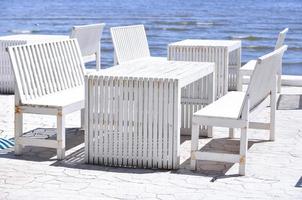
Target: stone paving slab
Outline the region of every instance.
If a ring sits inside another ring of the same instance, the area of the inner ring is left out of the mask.
[[[285,199],[302,199],[302,109],[297,102],[292,102],[295,106],[296,110],[277,110],[277,139],[274,143],[267,141],[268,135],[265,131],[249,130],[249,145],[246,176],[238,176],[238,165],[234,164],[205,161],[198,162],[198,169],[195,173],[189,169],[190,147],[190,137],[181,137],[181,169],[172,171],[144,169],[118,168],[89,165],[84,163],[84,155],[83,132],[78,129],[80,122],[79,112],[67,117],[67,126],[71,128],[67,129],[67,158],[62,161],[56,161],[56,151],[48,148],[26,147],[23,155],[16,157],[13,153],[13,149],[0,150],[0,199],[136,199],[161,199],[165,200],[174,199]],[[228,152],[237,152],[239,148],[239,139],[227,139],[227,129],[214,128],[214,139],[199,139],[202,150],[213,151],[217,149]],[[13,96],[0,96],[0,133],[0,137],[13,137]],[[25,117],[25,132],[37,128],[55,128],[55,118],[47,116],[45,117],[29,115]],[[302,94],[302,88],[284,88],[284,93]],[[268,108],[258,115],[257,120],[262,121],[268,119]]]

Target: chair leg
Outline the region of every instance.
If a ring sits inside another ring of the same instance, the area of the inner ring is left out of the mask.
[[[271,93],[270,100],[270,140],[273,141],[275,140],[275,121],[276,105],[276,92],[272,91]]]
[[[63,115],[60,111],[57,116],[57,140],[58,144],[57,151],[57,159],[60,160],[64,159],[65,157],[65,115]]]
[[[208,138],[212,138],[213,136],[213,127],[211,126],[206,127],[208,128],[207,135]]]
[[[229,138],[232,139],[234,138],[235,130],[234,128],[229,128]]]
[[[100,47],[99,47],[97,52],[96,53],[96,69],[98,72],[101,68],[101,62],[100,58],[101,60],[100,53]]]
[[[248,145],[248,144],[247,127],[243,128],[241,128],[240,145],[240,153],[239,170],[239,174],[241,175],[245,175],[246,171],[246,161]]]
[[[22,150],[23,148],[19,141],[19,138],[22,136],[23,132],[23,113],[19,111],[16,110],[15,115],[15,145],[14,150],[15,148],[15,155],[20,155],[22,154]]]
[[[277,93],[281,93],[281,83],[282,85],[281,80],[281,76],[279,73],[277,76]]]
[[[196,170],[196,160],[194,154],[197,150],[198,152],[198,147],[199,131],[199,125],[194,123],[192,123],[192,127],[191,142],[191,170]]]
[[[239,68],[239,72],[238,75],[239,73],[238,79],[237,85],[238,83],[237,88],[238,91],[242,91],[242,90],[243,76],[241,72],[240,73],[240,69]]]
[[[85,119],[85,109],[81,109],[81,129],[84,129]]]

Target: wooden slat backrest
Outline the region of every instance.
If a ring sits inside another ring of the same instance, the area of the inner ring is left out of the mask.
[[[250,81],[250,83],[247,89],[245,100],[242,107],[242,111],[244,106],[248,98],[250,102],[250,110],[254,109],[254,108],[262,102],[270,94],[273,89],[273,87],[276,87],[276,80],[277,66],[279,66],[282,62],[282,58],[284,53],[287,49],[287,48],[286,44],[280,48],[274,51],[259,58],[258,58],[256,66]]]
[[[105,25],[105,23],[101,23],[99,24],[94,24],[79,26],[74,26],[72,29],[71,33],[70,38],[76,38],[78,41],[81,50],[82,56],[89,56],[95,54],[100,48],[100,39],[102,35],[103,29]]]
[[[289,29],[287,28],[286,28],[279,33],[277,41],[275,46],[275,50],[276,50],[281,47],[283,46],[285,39],[287,33]]]
[[[147,39],[144,27],[143,25],[132,25],[134,26],[114,27],[110,28],[116,59],[119,64],[129,60],[136,59],[144,57],[149,57],[150,53]]]
[[[84,81],[84,67],[79,47],[77,41],[74,39],[65,40],[52,42],[32,44],[8,47],[9,54],[14,72],[21,102],[23,102],[60,91],[83,85]]]

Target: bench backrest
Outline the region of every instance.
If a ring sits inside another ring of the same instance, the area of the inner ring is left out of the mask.
[[[110,29],[114,48],[116,59],[116,64],[117,64],[131,60],[140,58],[145,57],[149,57],[150,53],[147,39],[144,27],[144,25],[132,25],[134,26],[113,27]]]
[[[93,24],[78,26],[74,26],[71,31],[70,38],[76,38],[78,41],[84,61],[88,62],[93,61],[97,59],[100,59],[100,43],[102,35],[103,30],[105,25],[105,23],[102,23],[98,24]],[[101,66],[97,66],[98,70]]]
[[[242,110],[244,110],[244,106],[246,106],[246,102],[248,98],[250,102],[250,110],[254,109],[254,108],[267,98],[267,96],[273,91],[274,93],[276,86],[276,80],[277,66],[279,66],[282,62],[282,58],[284,53],[287,49],[287,48],[286,44],[280,48],[274,51],[259,58],[258,58],[256,66],[251,77],[251,79],[248,88],[247,88],[245,100],[242,107]]]
[[[66,39],[68,40],[31,44],[7,47],[8,49],[17,85],[16,85],[21,102],[37,98],[46,95],[54,93],[71,88],[77,87],[83,85],[84,81],[84,66],[79,46],[76,39]]]
[[[286,28],[279,33],[277,41],[275,45],[275,50],[276,50],[284,45],[285,38],[287,33],[289,29],[287,28]]]

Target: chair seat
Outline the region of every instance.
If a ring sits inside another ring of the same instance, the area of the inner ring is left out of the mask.
[[[253,72],[253,71],[255,68],[257,61],[258,60],[251,60],[248,62],[240,68],[240,71],[242,75],[249,75],[251,76]]]
[[[227,94],[211,104],[198,111],[194,113],[194,117],[199,117],[216,118],[237,119],[240,117],[240,113],[243,103],[245,95],[245,92],[244,92],[235,91],[227,93]]]
[[[83,105],[82,108],[84,105],[84,86],[79,86],[81,87],[77,87],[65,90],[51,94],[47,95],[23,102],[22,101],[22,105],[27,106],[43,107],[52,108],[64,108],[68,106],[77,105],[75,104]]]

